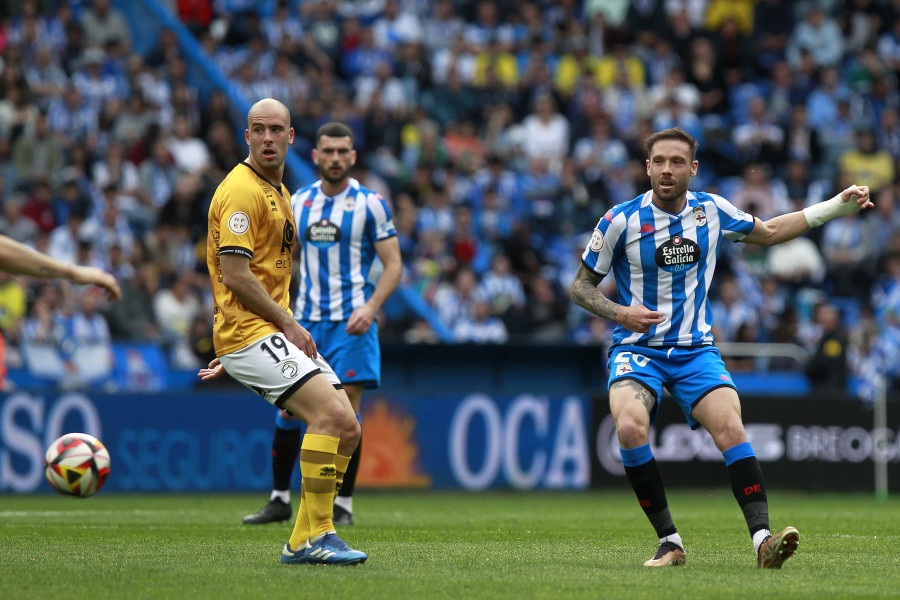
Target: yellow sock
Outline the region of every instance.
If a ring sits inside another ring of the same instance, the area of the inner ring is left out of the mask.
[[[307,433],[304,437],[300,454],[300,467],[303,480],[303,489],[304,497],[302,501],[305,505],[309,520],[309,537],[314,538],[326,532],[335,530],[332,519],[337,470],[335,464],[339,438],[325,435]]]
[[[309,538],[310,528],[303,482],[301,480],[300,502],[294,528],[290,537],[289,542],[291,550],[295,551],[305,544]]]
[[[336,475],[335,498],[339,494],[351,457],[341,455],[337,454],[335,458],[335,464],[337,472]]]

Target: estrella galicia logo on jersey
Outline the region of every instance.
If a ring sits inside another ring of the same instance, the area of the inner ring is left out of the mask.
[[[326,217],[308,226],[306,233],[306,240],[315,246],[322,249],[327,248],[339,242],[342,236],[340,228],[330,222]]]
[[[294,223],[290,220],[286,220],[283,229],[283,236],[281,250],[282,255],[286,253],[289,255],[291,254],[293,240],[295,235]]]
[[[286,361],[282,363],[281,368],[282,376],[286,379],[290,380],[296,378],[299,371],[299,368],[296,362],[292,361]]]
[[[699,262],[700,256],[700,248],[693,240],[683,238],[679,235],[675,235],[658,247],[655,256],[655,262],[662,269],[668,272],[677,273],[691,268]]]

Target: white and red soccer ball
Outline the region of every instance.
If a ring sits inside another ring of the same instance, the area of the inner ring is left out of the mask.
[[[62,436],[53,442],[48,449],[45,456],[45,476],[52,487],[61,494],[78,497],[88,497],[99,491],[106,481],[110,472],[110,456],[105,446],[93,436],[83,433],[70,433]]]

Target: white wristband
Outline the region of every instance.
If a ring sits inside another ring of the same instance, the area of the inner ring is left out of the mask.
[[[804,215],[811,228],[819,226],[833,219],[857,212],[862,209],[856,202],[857,197],[854,193],[847,202],[842,201],[840,195],[803,209]]]

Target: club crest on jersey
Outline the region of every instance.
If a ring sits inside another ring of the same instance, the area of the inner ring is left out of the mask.
[[[323,218],[308,226],[305,233],[306,240],[313,245],[321,249],[327,248],[337,243],[341,240],[341,229],[325,218]]]
[[[705,226],[707,222],[707,216],[702,206],[696,206],[693,210],[693,216],[696,226]]]
[[[355,198],[348,195],[343,202],[343,210],[346,212],[353,211],[356,205],[356,201]]]
[[[236,211],[229,216],[228,221],[228,226],[229,230],[238,235],[242,235],[248,231],[250,224],[250,220],[247,214],[241,211]]]
[[[701,253],[698,245],[690,239],[686,239],[679,235],[675,235],[658,247],[655,254],[655,261],[658,267],[665,271],[675,273],[684,271],[693,267],[699,262]]]
[[[604,242],[603,234],[599,230],[595,229],[593,232],[589,245],[592,251],[599,251],[602,249]]]

